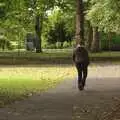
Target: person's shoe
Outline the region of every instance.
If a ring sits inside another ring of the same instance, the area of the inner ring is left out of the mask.
[[[83,83],[83,87],[87,86],[85,85],[87,84]]]
[[[78,87],[80,91],[83,90],[84,90],[84,88],[82,84],[79,84]]]
[[[82,85],[83,83],[83,87],[87,85],[86,84],[84,80],[83,79]]]

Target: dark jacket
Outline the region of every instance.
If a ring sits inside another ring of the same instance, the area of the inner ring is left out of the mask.
[[[83,63],[87,65],[89,64],[89,60],[88,51],[83,47],[76,47],[73,52],[73,61],[76,63]]]

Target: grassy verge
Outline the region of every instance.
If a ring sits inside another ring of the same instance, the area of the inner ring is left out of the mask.
[[[62,51],[62,49],[58,50],[52,49],[54,50],[45,50],[41,53],[29,52],[20,51],[22,52],[12,51],[4,52],[0,52],[0,58],[66,58],[71,57],[72,53],[72,49],[68,49],[67,51],[67,49],[63,49]],[[104,52],[95,53],[91,53],[89,54],[91,58],[92,57],[120,57],[120,51],[115,51],[117,52],[111,51],[106,52],[102,51]]]
[[[11,66],[5,67],[6,66],[0,67],[0,107],[2,107],[5,105],[15,101],[20,100],[32,95],[34,93],[39,93],[48,89],[49,88],[55,87],[56,85],[57,84],[63,80],[68,78],[72,79],[73,75],[74,77],[75,72],[74,68],[71,66],[49,66],[45,65],[47,66],[40,66],[22,67]]]
[[[0,53],[0,57],[51,57],[49,56],[54,57],[64,57],[68,56],[67,57],[71,55],[72,53],[72,49],[46,49],[48,50],[43,50],[43,52],[41,53],[30,52],[22,51],[17,52],[19,51],[7,51],[3,52],[1,51]],[[113,57],[117,56],[115,57],[120,57],[120,51],[101,51],[103,52],[95,53],[90,53],[90,56],[96,57],[100,56],[98,57],[109,57],[109,56]]]
[[[1,52],[0,55],[0,64],[9,64],[7,65],[12,64],[71,64],[72,62],[72,49],[68,49],[70,50],[45,50],[41,53],[27,52],[21,51],[20,53],[16,52]],[[113,62],[120,62],[120,52],[109,52],[111,51],[107,52],[93,53],[91,53],[89,54],[90,58],[91,61],[98,62],[104,61]]]

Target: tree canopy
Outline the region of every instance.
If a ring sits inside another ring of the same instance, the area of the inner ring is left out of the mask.
[[[82,24],[80,19],[78,20],[81,24],[77,24],[76,17],[76,9],[78,4],[77,1],[79,2],[80,0],[4,0],[0,0],[0,33],[2,32],[8,41],[13,42],[13,41],[19,44],[23,47],[24,46],[25,38],[26,34],[30,32],[31,33],[35,34],[37,32],[35,26],[38,25],[39,31],[38,29],[39,34],[38,35],[42,42],[42,45],[48,44],[49,46],[49,42],[56,44],[56,42],[70,42],[74,40],[75,34],[75,33],[77,26],[82,26],[83,30],[81,30],[82,34],[79,36],[84,36],[79,39],[84,39],[81,41],[85,41],[88,37],[87,36],[89,32],[89,30],[91,30],[95,27],[97,27],[100,32],[111,33],[115,33],[120,34],[120,1],[118,0],[81,0],[83,2],[83,20]],[[79,33],[81,31],[78,31],[78,35]],[[92,34],[92,31],[89,33]],[[79,11],[78,14],[80,13]]]
[[[102,30],[106,32],[113,32],[120,33],[119,30],[120,32],[120,1],[118,0],[91,0],[90,2],[90,6],[91,6],[87,12],[87,19],[90,20],[92,25],[94,26],[98,26],[100,30]]]

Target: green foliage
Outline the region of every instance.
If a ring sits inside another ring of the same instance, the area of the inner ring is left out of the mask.
[[[88,10],[87,19],[90,20],[93,26],[98,26],[100,30],[102,30],[106,32],[113,32],[120,33],[119,30],[120,32],[120,8],[119,10],[120,6],[120,1],[118,0],[96,0],[98,1],[94,0],[91,0],[91,8]]]
[[[62,42],[56,42],[56,48],[61,49],[62,47]]]
[[[49,15],[47,23],[45,23],[46,28],[45,26],[44,29],[43,37],[48,44],[55,44],[57,42],[61,42],[63,43],[65,41],[72,41],[72,40],[74,33],[74,25],[72,21],[73,21],[73,16],[70,17],[64,13],[63,12],[61,9],[56,9],[52,11],[51,14],[52,15]]]
[[[113,34],[113,36],[112,34],[110,41],[108,38],[108,34],[102,33],[101,34],[101,39],[100,37],[101,41],[101,46],[102,50],[119,50],[120,48],[120,35]]]
[[[38,14],[42,15],[45,19],[46,13],[46,11],[52,8],[54,3],[52,1],[46,0],[5,0],[1,2],[0,3],[0,14],[2,19],[0,19],[0,25],[4,30],[6,35],[9,39],[11,41],[18,41],[18,44],[20,44],[19,41],[21,41],[23,43],[25,36],[27,32],[34,32],[35,26],[35,16]]]
[[[0,35],[0,48],[3,50],[7,49],[11,49],[11,44],[9,40],[3,35]]]
[[[120,44],[120,35],[113,35],[112,39],[114,44]]]
[[[20,45],[18,46],[24,48],[24,43],[26,34],[29,32],[35,33],[35,19],[36,15],[40,15],[43,21],[41,25],[43,29],[42,32],[42,46],[48,48],[56,48],[56,42],[62,42],[62,46],[64,47],[68,47],[70,42],[73,45],[71,42],[75,33],[75,23],[76,5],[76,1],[74,0],[0,0],[0,25],[3,30],[5,35],[11,43],[15,42]],[[91,22],[92,26],[98,26],[100,31],[103,31],[107,33],[109,32],[113,32],[120,33],[120,1],[118,0],[82,0],[84,1],[85,9],[85,13],[87,13],[86,18]],[[17,47],[13,45],[12,45],[11,49]],[[117,37],[117,41],[120,41]],[[85,25],[85,29],[87,28]]]
[[[42,28],[43,28],[42,33],[42,41],[44,47],[48,39],[50,40],[50,44],[57,44],[55,43],[59,41],[59,42],[70,41],[74,34],[74,30],[75,26],[74,24],[74,20],[75,10],[74,12],[75,6],[75,1],[71,0],[73,1],[64,0],[66,1],[58,0],[3,0],[5,1],[0,1],[0,26],[4,29],[4,33],[10,41],[14,42],[15,41],[19,44],[23,44],[19,46],[23,46],[25,38],[27,32],[33,32],[34,34],[35,28],[35,19],[36,15],[40,15],[43,19],[43,24],[41,24]],[[54,11],[56,10],[60,11],[58,12]],[[49,18],[49,23],[48,21]]]
[[[56,49],[56,44],[46,44],[45,47],[47,49]]]
[[[70,42],[65,41],[63,44],[63,48],[67,48],[71,47],[71,46]]]
[[[3,18],[5,15],[5,9],[4,11],[5,7],[5,3],[0,3],[0,18]]]
[[[65,79],[70,78],[74,76],[75,72],[73,74],[74,68],[71,66],[66,67],[64,66],[58,66],[54,65],[56,66],[42,66],[35,68],[37,67],[18,67],[12,68],[12,67],[7,68],[1,67],[0,78],[0,99],[0,107],[4,107],[7,104],[9,104],[15,101],[21,100],[27,97],[31,96],[36,93],[40,93],[41,91],[45,91],[49,88],[55,87],[56,85]],[[70,70],[73,69],[72,71]]]

